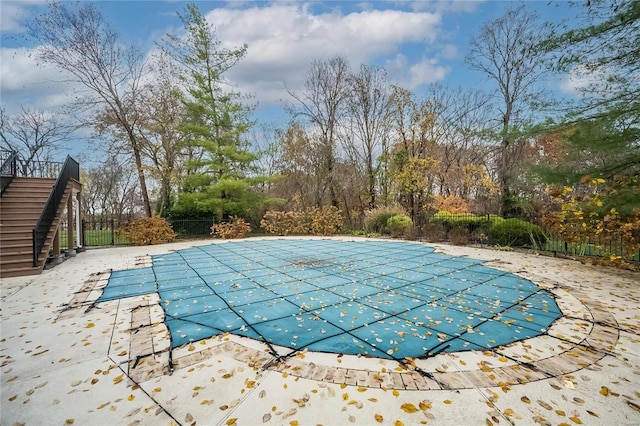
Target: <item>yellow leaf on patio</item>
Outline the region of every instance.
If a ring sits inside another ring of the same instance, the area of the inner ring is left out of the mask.
[[[415,407],[415,405],[411,403],[404,403],[406,404],[402,404],[401,408],[404,412],[409,413],[414,413],[419,411],[417,407]]]

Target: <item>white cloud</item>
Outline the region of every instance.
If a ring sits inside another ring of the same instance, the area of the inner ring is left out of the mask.
[[[604,89],[610,76],[608,71],[605,67],[592,72],[588,70],[583,66],[576,66],[567,74],[562,79],[559,86],[560,91],[564,93],[576,96],[586,89]]]
[[[424,84],[434,83],[443,80],[451,70],[450,67],[439,65],[437,60],[433,58],[422,57],[419,62],[412,64],[408,63],[407,57],[402,54],[397,54],[396,56],[386,61],[385,66],[390,76],[396,83],[405,88],[411,90],[415,89]]]
[[[436,43],[441,22],[438,14],[426,12],[407,12],[399,10],[365,10],[344,14],[338,10],[314,15],[307,4],[289,4],[275,3],[267,6],[244,9],[214,9],[206,14],[207,18],[217,29],[218,37],[225,47],[235,47],[248,43],[248,55],[229,73],[229,77],[243,92],[254,93],[262,103],[276,103],[284,96],[283,85],[295,89],[301,86],[311,63],[315,60],[344,55],[355,68],[362,63],[370,64],[396,55],[404,44],[429,44]],[[420,62],[396,69],[398,74],[404,73],[402,80],[416,83],[420,81],[427,82],[447,73],[431,60],[423,58]]]
[[[41,109],[54,109],[69,103],[70,96],[75,92],[72,84],[63,82],[63,74],[54,67],[37,63],[35,57],[38,49],[18,48],[0,48],[0,92],[2,96],[2,103],[9,113],[18,110],[20,105],[27,105]]]
[[[0,1],[0,30],[4,33],[21,33],[25,31],[24,20],[26,18],[27,12],[26,8],[34,4],[43,4],[44,0],[33,0],[7,1]]]
[[[446,66],[438,65],[438,61],[432,58],[423,57],[420,62],[412,65],[409,69],[409,76],[410,78],[408,88],[413,89],[418,87],[424,84],[433,83],[443,80],[451,70],[450,67]]]

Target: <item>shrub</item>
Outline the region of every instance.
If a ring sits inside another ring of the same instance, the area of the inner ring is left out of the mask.
[[[308,209],[305,213],[291,211],[287,212],[273,211],[267,211],[260,223],[265,232],[272,234],[284,236],[294,234],[309,234],[327,236],[336,233],[343,223],[343,218],[340,210],[333,206],[327,206],[320,208],[315,207]]]
[[[390,217],[387,221],[386,225],[386,229],[390,232],[393,237],[398,237],[403,235],[405,231],[413,226],[411,218],[403,214],[399,214]]]
[[[398,215],[405,215],[404,209],[400,206],[396,204],[392,204],[394,205],[377,207],[365,213],[364,222],[364,226],[367,231],[384,234],[389,232],[387,225],[388,220],[393,216]]]
[[[116,231],[117,235],[125,238],[129,241],[136,245],[142,245],[157,244],[166,241],[172,241],[176,236],[169,223],[164,218],[156,217],[150,218],[145,218],[135,219],[129,222],[124,226]]]
[[[211,228],[211,235],[224,239],[230,239],[245,238],[251,231],[251,227],[244,219],[233,216],[230,221],[226,223],[222,223],[214,224]]]
[[[458,213],[454,214],[442,211],[435,214],[430,220],[431,223],[435,223],[443,225],[447,231],[456,228],[465,228],[471,232],[473,231],[482,225],[483,219],[486,220],[486,218],[476,216],[475,214],[469,213]]]
[[[447,212],[455,214],[468,212],[470,208],[469,209],[469,204],[466,200],[461,197],[455,196],[445,196],[437,195],[430,204],[434,211],[443,212]]]
[[[546,243],[547,237],[539,226],[530,223],[519,219],[505,219],[493,223],[490,230],[491,242],[498,245],[503,246],[541,247]]]
[[[452,244],[457,245],[466,245],[469,243],[470,235],[471,234],[468,229],[464,228],[455,228],[448,232],[448,236]]]
[[[305,217],[307,226],[310,233],[317,235],[327,236],[335,234],[342,225],[343,223],[343,218],[340,210],[334,206],[325,206],[321,208],[314,207],[306,211]]]
[[[436,223],[429,223],[424,225],[422,229],[423,234],[425,239],[429,242],[441,242],[446,240],[447,232],[443,224]]]
[[[419,229],[415,226],[411,226],[407,228],[404,231],[403,235],[404,239],[412,241],[418,239],[419,235]]]
[[[260,223],[261,228],[267,233],[277,235],[284,236],[292,234],[302,234],[306,232],[304,217],[301,213],[292,211],[286,212],[270,210],[266,212]]]

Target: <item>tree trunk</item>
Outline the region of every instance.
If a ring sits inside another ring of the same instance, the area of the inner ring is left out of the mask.
[[[135,135],[131,129],[127,127],[127,131],[133,152],[136,165],[137,172],[140,184],[140,189],[143,201],[145,212],[146,217],[152,217],[152,212],[143,168],[140,151]]]

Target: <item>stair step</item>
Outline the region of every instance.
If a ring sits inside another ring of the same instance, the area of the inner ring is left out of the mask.
[[[4,260],[0,261],[0,271],[4,274],[4,270],[16,269],[29,268],[33,268],[33,261],[31,257],[19,260]],[[39,258],[40,262],[42,261],[42,258]]]
[[[34,267],[30,266],[28,267],[21,267],[9,268],[0,270],[0,277],[3,278],[18,277],[22,276],[35,275],[39,274],[41,272],[39,267]]]
[[[4,193],[0,203],[0,251],[2,255],[0,259],[0,276],[5,277],[39,274],[46,262],[57,227],[52,227],[49,231],[38,259],[38,266],[33,268],[32,237],[32,231],[38,220],[55,184],[56,179],[29,178],[15,178]],[[59,223],[64,207],[64,202],[58,209],[54,223]],[[71,193],[71,186],[68,186],[62,195],[64,201]]]
[[[17,250],[31,250],[32,246],[32,242],[27,242],[23,239],[17,239],[15,240],[6,240],[0,241],[0,251],[4,254]]]

